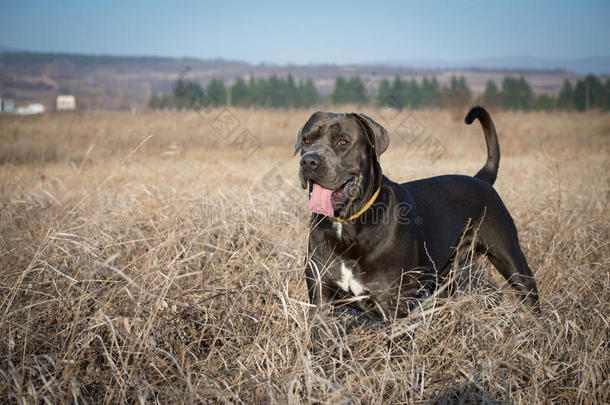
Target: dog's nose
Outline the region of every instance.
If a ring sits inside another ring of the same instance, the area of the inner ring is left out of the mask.
[[[303,156],[300,163],[303,168],[305,169],[316,170],[318,166],[319,166],[321,162],[320,157],[316,154],[309,154],[304,156]]]

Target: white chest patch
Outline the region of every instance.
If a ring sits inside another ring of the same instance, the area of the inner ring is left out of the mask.
[[[337,285],[342,289],[347,292],[352,292],[355,296],[359,296],[363,293],[365,289],[363,285],[358,281],[354,277],[351,269],[347,267],[344,263],[341,263],[341,280],[337,281]]]
[[[341,238],[342,226],[342,224],[338,222],[334,222],[333,221],[332,226],[335,231],[338,238]]]

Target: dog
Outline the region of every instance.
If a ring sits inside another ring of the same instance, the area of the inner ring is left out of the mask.
[[[364,114],[319,112],[313,114],[298,133],[294,154],[300,153],[299,179],[302,187],[309,190],[309,208],[312,212],[308,244],[308,257],[305,273],[310,303],[316,308],[327,303],[343,303],[384,320],[407,316],[417,302],[433,293],[444,282],[455,260],[458,243],[472,243],[477,253],[484,254],[516,291],[525,304],[535,309],[539,307],[537,285],[520,246],[514,221],[493,186],[499,168],[500,152],[495,126],[488,112],[483,107],[473,107],[464,119],[469,125],[477,118],[482,126],[488,150],[487,162],[474,177],[463,175],[445,175],[398,184],[384,176],[380,164],[380,156],[389,146],[388,132],[382,126]]]

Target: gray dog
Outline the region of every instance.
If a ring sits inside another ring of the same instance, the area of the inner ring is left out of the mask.
[[[489,114],[482,107],[475,107],[466,116],[467,125],[479,118],[484,130],[488,153],[487,163],[474,177],[459,175],[446,175],[400,184],[394,183],[383,175],[379,162],[380,155],[387,149],[389,142],[387,130],[364,114],[315,112],[299,132],[294,154],[301,152],[299,177],[302,187],[310,190],[309,210],[313,211],[309,236],[306,278],[310,302],[316,305],[339,300],[383,319],[406,316],[416,302],[432,293],[444,280],[456,258],[456,247],[462,238],[462,243],[474,243],[477,253],[485,254],[496,268],[520,294],[526,304],[535,308],[539,306],[536,282],[520,248],[516,228],[511,216],[493,186],[498,171],[500,155],[496,131]]]

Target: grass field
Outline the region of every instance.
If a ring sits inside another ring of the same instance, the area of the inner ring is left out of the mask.
[[[0,402],[15,403],[216,403],[604,403],[610,402],[610,211],[610,115],[493,113],[503,154],[496,188],[515,219],[524,251],[538,282],[542,303],[541,315],[533,315],[516,303],[509,289],[499,284],[500,304],[489,307],[487,294],[476,287],[384,327],[362,324],[347,334],[343,317],[308,318],[303,272],[308,218],[305,192],[298,187],[297,158],[291,157],[296,133],[311,112],[291,111],[220,110],[200,112],[52,114],[34,117],[0,116]],[[487,157],[480,125],[465,126],[459,114],[436,111],[392,112],[365,110],[391,132],[390,148],[381,158],[385,173],[393,180],[403,181],[447,173],[475,174]],[[323,339],[311,341],[310,330],[315,323],[325,331]]]

